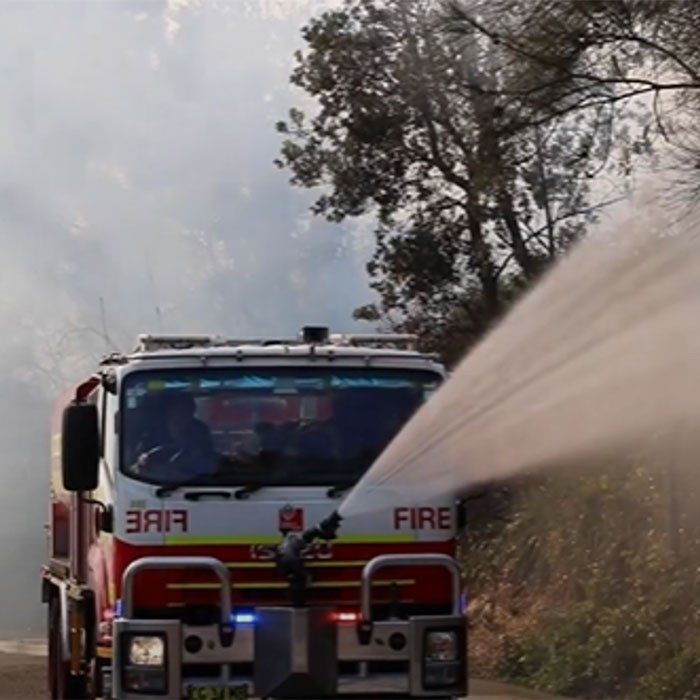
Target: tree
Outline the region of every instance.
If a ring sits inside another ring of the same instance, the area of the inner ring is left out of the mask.
[[[671,147],[677,169],[695,174],[700,158],[700,142],[696,125],[700,104],[700,5],[694,0],[579,0],[575,1],[541,0],[519,2],[512,0],[451,0],[445,4],[445,22],[454,35],[471,42],[476,35],[486,42],[507,68],[508,79],[493,87],[488,93],[506,109],[519,113],[518,127],[528,129],[535,125],[550,124],[572,114],[605,109],[618,116],[623,112],[633,116],[637,127],[617,134],[618,156],[630,166],[633,155],[649,152],[655,140],[661,138]],[[466,87],[481,93],[484,86],[467,78]],[[699,187],[695,178],[690,191],[696,198]]]
[[[367,268],[380,301],[356,312],[363,318],[382,319],[396,329],[417,331],[430,347],[446,351],[452,357],[463,349],[465,342],[478,338],[515,296],[582,232],[594,215],[588,175],[596,159],[606,124],[598,115],[579,117],[531,130],[513,129],[513,117],[502,109],[492,90],[474,91],[471,84],[498,85],[504,71],[484,41],[465,50],[443,26],[442,6],[428,0],[346,0],[345,5],[311,20],[303,32],[307,50],[298,53],[291,81],[317,100],[318,110],[310,119],[296,108],[276,128],[286,136],[277,165],[291,169],[293,184],[322,190],[312,210],[334,222],[361,215],[376,216],[376,253]]]

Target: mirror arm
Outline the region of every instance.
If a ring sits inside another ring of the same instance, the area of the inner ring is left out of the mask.
[[[81,502],[88,504],[94,505],[104,511],[107,509],[107,505],[101,501],[97,499],[92,498],[83,496],[81,491],[79,494],[79,498]]]
[[[111,505],[108,505],[97,499],[90,498],[85,496],[80,492],[78,496],[81,503],[83,503],[96,506],[99,514],[96,522],[99,531],[109,533],[113,532],[113,509]]]

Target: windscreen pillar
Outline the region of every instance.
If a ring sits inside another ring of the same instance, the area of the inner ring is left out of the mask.
[[[337,627],[332,616],[332,610],[324,608],[257,608],[258,619],[255,628],[254,651],[254,675],[255,695],[262,698],[287,698],[294,699],[335,696],[337,692],[337,668],[338,658]]]

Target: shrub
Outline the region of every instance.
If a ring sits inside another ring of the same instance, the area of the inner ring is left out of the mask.
[[[472,619],[472,640],[487,645],[496,659],[491,671],[499,677],[553,692],[578,697],[670,698],[700,697],[700,587],[698,538],[690,527],[677,528],[686,521],[673,508],[667,479],[632,464],[629,469],[591,472],[521,484],[488,496],[474,506],[461,546],[468,596],[474,601],[487,596],[505,611],[489,626]]]

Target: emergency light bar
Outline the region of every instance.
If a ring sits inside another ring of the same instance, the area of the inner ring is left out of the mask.
[[[161,335],[143,334],[139,335],[134,353],[146,353],[167,350],[180,350],[220,348],[248,346],[258,346],[263,347],[273,345],[293,346],[302,344],[317,345],[329,344],[338,347],[389,347],[415,350],[418,338],[412,334],[391,333],[359,334],[331,333],[326,326],[304,326],[297,339],[237,339],[214,335],[184,334]]]

